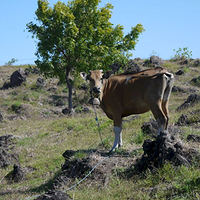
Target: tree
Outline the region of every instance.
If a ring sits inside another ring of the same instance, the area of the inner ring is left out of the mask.
[[[47,77],[59,77],[61,81],[67,80],[66,81],[69,91],[69,100],[68,104],[70,113],[72,110],[72,86],[69,77],[70,72],[74,72],[77,73],[81,71],[86,71],[90,69],[106,69],[107,67],[115,62],[125,63],[130,55],[129,50],[133,50],[138,40],[139,35],[145,30],[142,25],[138,24],[134,27],[132,27],[130,33],[124,36],[123,31],[123,25],[117,25],[114,27],[110,21],[112,5],[108,4],[101,8],[99,6],[100,0],[75,0],[71,1],[66,4],[59,1],[51,8],[47,0],[38,0],[38,7],[35,13],[36,15],[36,23],[32,22],[28,23],[27,26],[28,31],[32,33],[34,37],[38,39],[36,56],[37,54],[37,59],[35,62],[43,74]]]

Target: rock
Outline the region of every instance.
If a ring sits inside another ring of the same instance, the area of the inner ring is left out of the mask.
[[[192,85],[200,86],[200,76],[197,77],[192,79],[190,82]]]
[[[125,71],[124,74],[132,74],[140,72],[141,70],[140,66],[133,61],[135,60],[130,59],[127,64],[124,68]]]
[[[44,79],[40,78],[38,78],[36,82],[36,85],[39,87],[44,87],[46,83],[45,83]]]
[[[22,168],[18,165],[16,165],[15,163],[13,172],[12,176],[12,180],[17,183],[21,181],[25,178],[25,173]]]
[[[154,67],[162,65],[163,63],[162,59],[160,58],[161,57],[155,56],[154,55],[150,57],[150,65],[151,63]]]
[[[195,152],[192,153],[190,149],[183,148],[183,146],[180,141],[176,139],[173,135],[166,131],[162,131],[155,141],[148,139],[144,141],[143,146],[144,153],[140,160],[139,161],[135,166],[135,171],[140,172],[147,170],[145,169],[155,170],[155,168],[157,168],[161,167],[167,162],[169,162],[175,166],[185,165],[186,166],[190,166],[192,163],[194,158],[192,157],[198,157],[194,159],[200,160],[200,156],[199,153]]]
[[[194,94],[190,94],[185,102],[176,109],[178,111],[189,107],[190,106],[194,105],[194,104],[199,102],[200,100],[200,95]]]
[[[67,108],[63,109],[62,108],[62,112],[64,115],[68,115],[69,113],[69,109]]]
[[[26,81],[26,77],[25,73],[21,67],[20,69],[16,71],[11,75],[10,79],[10,83],[11,87],[14,87],[19,86],[24,82]]]
[[[57,91],[57,87],[51,87],[46,91],[55,92]]]
[[[194,60],[194,64],[192,64],[196,67],[199,66],[199,62],[200,64],[199,59],[195,59],[197,60]]]
[[[12,154],[8,153],[8,151],[4,148],[0,148],[0,168],[4,168],[12,164],[19,163],[19,156],[16,154]]]
[[[200,136],[198,135],[191,134],[187,136],[187,141],[200,142]]]
[[[181,126],[189,124],[189,120],[187,116],[188,115],[182,114],[180,118],[179,118],[177,123],[176,124],[176,125]]]
[[[185,93],[186,91],[182,88],[178,86],[173,86],[172,88],[172,92],[181,92]]]
[[[175,74],[178,75],[183,75],[185,72],[182,70],[177,71]]]
[[[71,200],[71,198],[68,194],[61,191],[51,190],[42,195],[36,198],[35,200]]]

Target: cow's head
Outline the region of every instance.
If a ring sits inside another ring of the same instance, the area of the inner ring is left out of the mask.
[[[90,71],[89,74],[85,73],[86,72],[81,72],[80,74],[82,78],[89,81],[90,83],[90,90],[93,96],[94,97],[98,98],[99,97],[101,93],[101,89],[103,85],[103,79],[109,78],[109,77],[111,74],[112,73],[108,71],[104,73],[103,74],[103,70],[93,70],[95,71]]]

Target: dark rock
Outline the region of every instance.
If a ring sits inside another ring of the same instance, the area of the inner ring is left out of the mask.
[[[21,181],[25,178],[25,173],[22,168],[18,165],[16,165],[15,163],[13,172],[12,176],[12,180],[17,183]]]
[[[57,88],[56,87],[52,87],[50,88],[46,91],[55,92],[57,91]]]
[[[175,166],[185,165],[186,166],[190,166],[192,163],[193,159],[191,155],[192,153],[188,150],[183,148],[182,144],[172,135],[168,132],[166,131],[162,131],[155,141],[153,141],[149,139],[144,141],[143,146],[144,153],[141,159],[135,166],[135,170],[139,172],[141,172],[147,169],[154,170],[157,168],[161,167],[167,162],[169,162]],[[199,154],[196,156],[200,158],[200,155]]]
[[[73,156],[75,155],[76,151],[72,150],[67,150],[63,153],[63,157],[67,159],[68,159]]]
[[[177,108],[177,111],[187,108],[195,104],[196,102],[197,104],[200,100],[200,95],[194,94],[190,94],[187,99],[182,105]]]
[[[69,113],[69,109],[67,108],[63,109],[62,108],[62,112],[64,115],[68,115]]]
[[[196,86],[200,86],[200,76],[193,78],[190,82],[191,84]]]
[[[35,200],[71,200],[71,198],[68,194],[61,191],[51,190],[42,195],[36,198]]]
[[[195,60],[193,65],[196,67],[198,66],[200,62],[199,63],[199,59],[197,59]]]
[[[16,71],[11,75],[10,79],[10,83],[11,87],[20,86],[24,81],[25,83],[26,79],[25,73],[21,67],[20,69]]]
[[[181,58],[179,64],[183,65],[187,65],[189,62],[187,58],[186,60],[183,56],[182,59]]]
[[[180,118],[179,118],[177,123],[176,124],[176,125],[181,126],[189,124],[189,120],[187,116],[188,115],[182,114]]]
[[[175,74],[178,75],[183,75],[185,72],[182,70],[177,71]]]
[[[200,136],[198,135],[191,134],[187,136],[187,141],[200,142]]]
[[[181,92],[185,93],[186,91],[180,87],[178,86],[173,86],[172,88],[172,92]]]

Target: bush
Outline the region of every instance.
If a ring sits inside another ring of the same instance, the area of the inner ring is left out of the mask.
[[[175,55],[170,59],[175,61],[179,60],[190,59],[192,56],[192,51],[190,51],[189,52],[188,47],[183,47],[185,48],[180,48],[176,51],[174,48],[173,50],[175,53]]]

